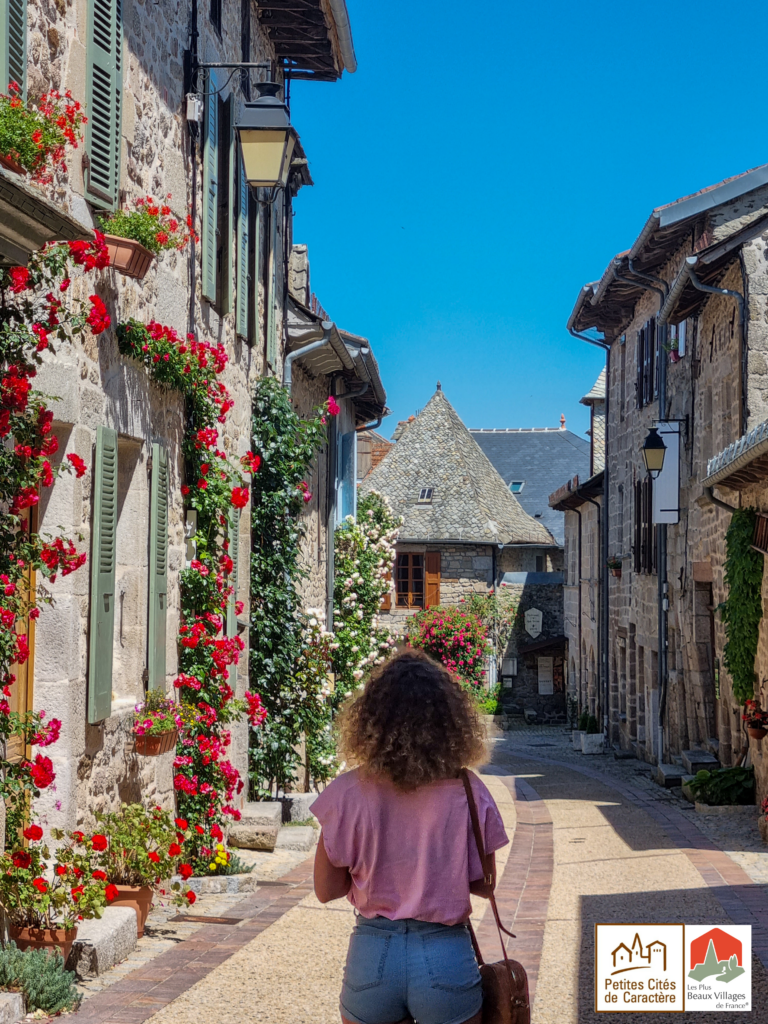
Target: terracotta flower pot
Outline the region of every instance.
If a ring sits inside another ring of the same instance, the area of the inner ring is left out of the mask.
[[[766,736],[768,732],[765,728],[748,726],[747,731],[749,737],[758,740],[760,740]]]
[[[135,910],[137,917],[137,923],[138,937],[143,936],[146,920],[152,905],[153,893],[150,886],[137,886],[117,885],[118,896],[108,904],[112,906],[118,905],[131,907]]]
[[[670,362],[674,364],[678,363],[682,358],[678,350],[670,350]]]
[[[145,756],[158,756],[161,754],[169,752],[175,748],[178,734],[178,729],[174,729],[155,735],[146,735],[135,736],[135,752],[140,755]]]
[[[18,163],[9,157],[0,154],[0,166],[1,166],[17,174],[25,174],[23,167]]]
[[[133,240],[105,234],[105,241],[110,257],[110,265],[127,276],[143,280],[155,255],[138,242]]]
[[[20,950],[30,949],[51,949],[60,948],[65,964],[77,935],[77,927],[69,929],[60,928],[52,929],[41,929],[9,925],[9,936],[16,944]]]
[[[611,574],[616,578],[620,579],[622,575],[622,568],[611,568]]]

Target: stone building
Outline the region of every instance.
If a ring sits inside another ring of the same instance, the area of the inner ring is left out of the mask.
[[[724,626],[716,610],[726,596],[723,583],[724,539],[730,520],[729,506],[752,503],[762,510],[767,506],[759,459],[761,432],[768,413],[768,313],[768,164],[654,210],[629,249],[611,260],[601,279],[583,287],[568,325],[574,336],[594,341],[585,331],[597,330],[607,351],[606,404],[607,552],[622,563],[621,576],[609,578],[606,595],[609,629],[603,639],[609,691],[609,736],[612,743],[662,766],[658,774],[669,781],[680,769],[672,762],[687,750],[700,747],[717,754],[724,766],[737,762],[750,744],[762,796],[768,782],[758,742],[747,739],[723,660]],[[666,444],[664,468],[655,482],[644,471],[640,448],[653,424]],[[756,668],[756,692],[765,705],[766,642],[763,622]]]
[[[245,100],[255,98],[255,83],[270,75],[286,97],[289,79],[333,81],[356,66],[344,0],[307,0],[299,10],[283,3],[153,3],[149,0],[75,0],[55,4],[4,0],[5,16],[0,19],[0,74],[17,78],[25,95],[36,98],[53,86],[83,102],[89,119],[83,143],[46,191],[28,188],[17,175],[0,169],[0,251],[5,263],[20,264],[47,239],[90,238],[101,216],[148,194],[166,201],[182,224],[188,214],[199,236],[187,249],[155,257],[142,281],[109,269],[72,282],[76,298],[94,290],[105,301],[114,323],[130,318],[158,322],[224,346],[229,360],[223,380],[235,401],[220,444],[235,458],[250,448],[250,385],[260,374],[284,375],[285,356],[299,346],[286,323],[287,266],[292,247],[292,201],[301,187],[312,184],[306,157],[297,141],[285,190],[250,189],[245,178],[234,127]],[[87,333],[45,358],[36,386],[53,396],[59,461],[71,452],[83,458],[89,470],[80,481],[63,474],[39,502],[40,528],[80,533],[92,567],[98,516],[106,514],[94,502],[94,488],[107,486],[117,516],[113,561],[114,601],[94,610],[89,568],[58,582],[55,607],[43,607],[35,631],[34,657],[15,696],[18,708],[42,707],[63,721],[62,737],[51,750],[57,783],[41,797],[39,810],[48,826],[71,828],[97,810],[140,799],[173,804],[172,755],[141,759],[132,753],[131,714],[149,683],[169,691],[177,668],[176,637],[180,611],[178,581],[188,556],[181,491],[183,410],[178,396],[154,386],[140,367],[119,355],[113,330],[94,338]],[[374,361],[365,346],[343,340],[333,325],[313,323],[317,337],[332,336],[338,363],[317,368],[310,359],[297,358],[292,395],[298,408],[307,409],[330,394],[368,388],[369,402],[345,403],[310,514],[323,521],[307,554],[321,596],[327,589],[329,507],[336,508],[338,448],[347,453],[357,425],[379,416],[384,401]],[[163,493],[154,483],[158,465],[167,466],[167,599],[158,622],[148,608],[150,522]],[[248,634],[249,505],[240,516],[236,541],[237,595],[246,610],[227,627]],[[97,695],[90,630],[95,616],[114,637],[110,664],[100,674]],[[245,724],[233,727],[232,762],[245,775],[247,736]],[[245,73],[222,69],[192,72],[194,64],[260,64]],[[161,658],[149,660],[150,628],[165,636]],[[237,671],[236,691],[241,696],[247,684],[247,651]],[[185,97],[194,91],[201,100],[201,122]],[[355,494],[353,468],[343,494]]]
[[[604,471],[605,415],[605,374],[603,370],[591,390],[580,401],[590,407],[590,444],[584,475],[575,474],[549,496],[550,507],[561,513],[563,520],[564,562],[564,631],[567,643],[568,691],[577,708],[596,715],[599,703],[598,668],[600,649],[599,629],[601,594],[600,518],[602,514]]]
[[[519,608],[516,623],[500,672],[504,679],[503,702],[548,711],[564,707],[561,548],[544,524],[526,513],[456,413],[439,386],[421,413],[399,424],[394,446],[361,483],[361,493],[379,492],[388,499],[395,514],[404,517],[396,548],[394,594],[383,610],[382,620],[397,632],[404,629],[407,618],[427,606],[454,605],[472,594],[487,594],[498,588]]]

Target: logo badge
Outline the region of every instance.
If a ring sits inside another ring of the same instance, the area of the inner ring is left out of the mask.
[[[683,955],[684,939],[684,926],[680,924],[596,924],[596,1012],[628,1013],[649,1012],[683,1013],[684,1009]]]
[[[751,1011],[751,926],[687,926],[685,935],[686,1007],[687,1012],[718,1012]]]

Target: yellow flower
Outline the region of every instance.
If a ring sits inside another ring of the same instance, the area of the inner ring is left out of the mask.
[[[211,870],[215,870],[216,868],[216,864],[214,863],[210,863],[209,865],[209,869]]]

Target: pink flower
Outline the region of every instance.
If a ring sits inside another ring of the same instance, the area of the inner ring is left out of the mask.
[[[327,407],[328,413],[332,416],[336,416],[341,412],[340,407],[333,396],[329,396],[327,400]]]

